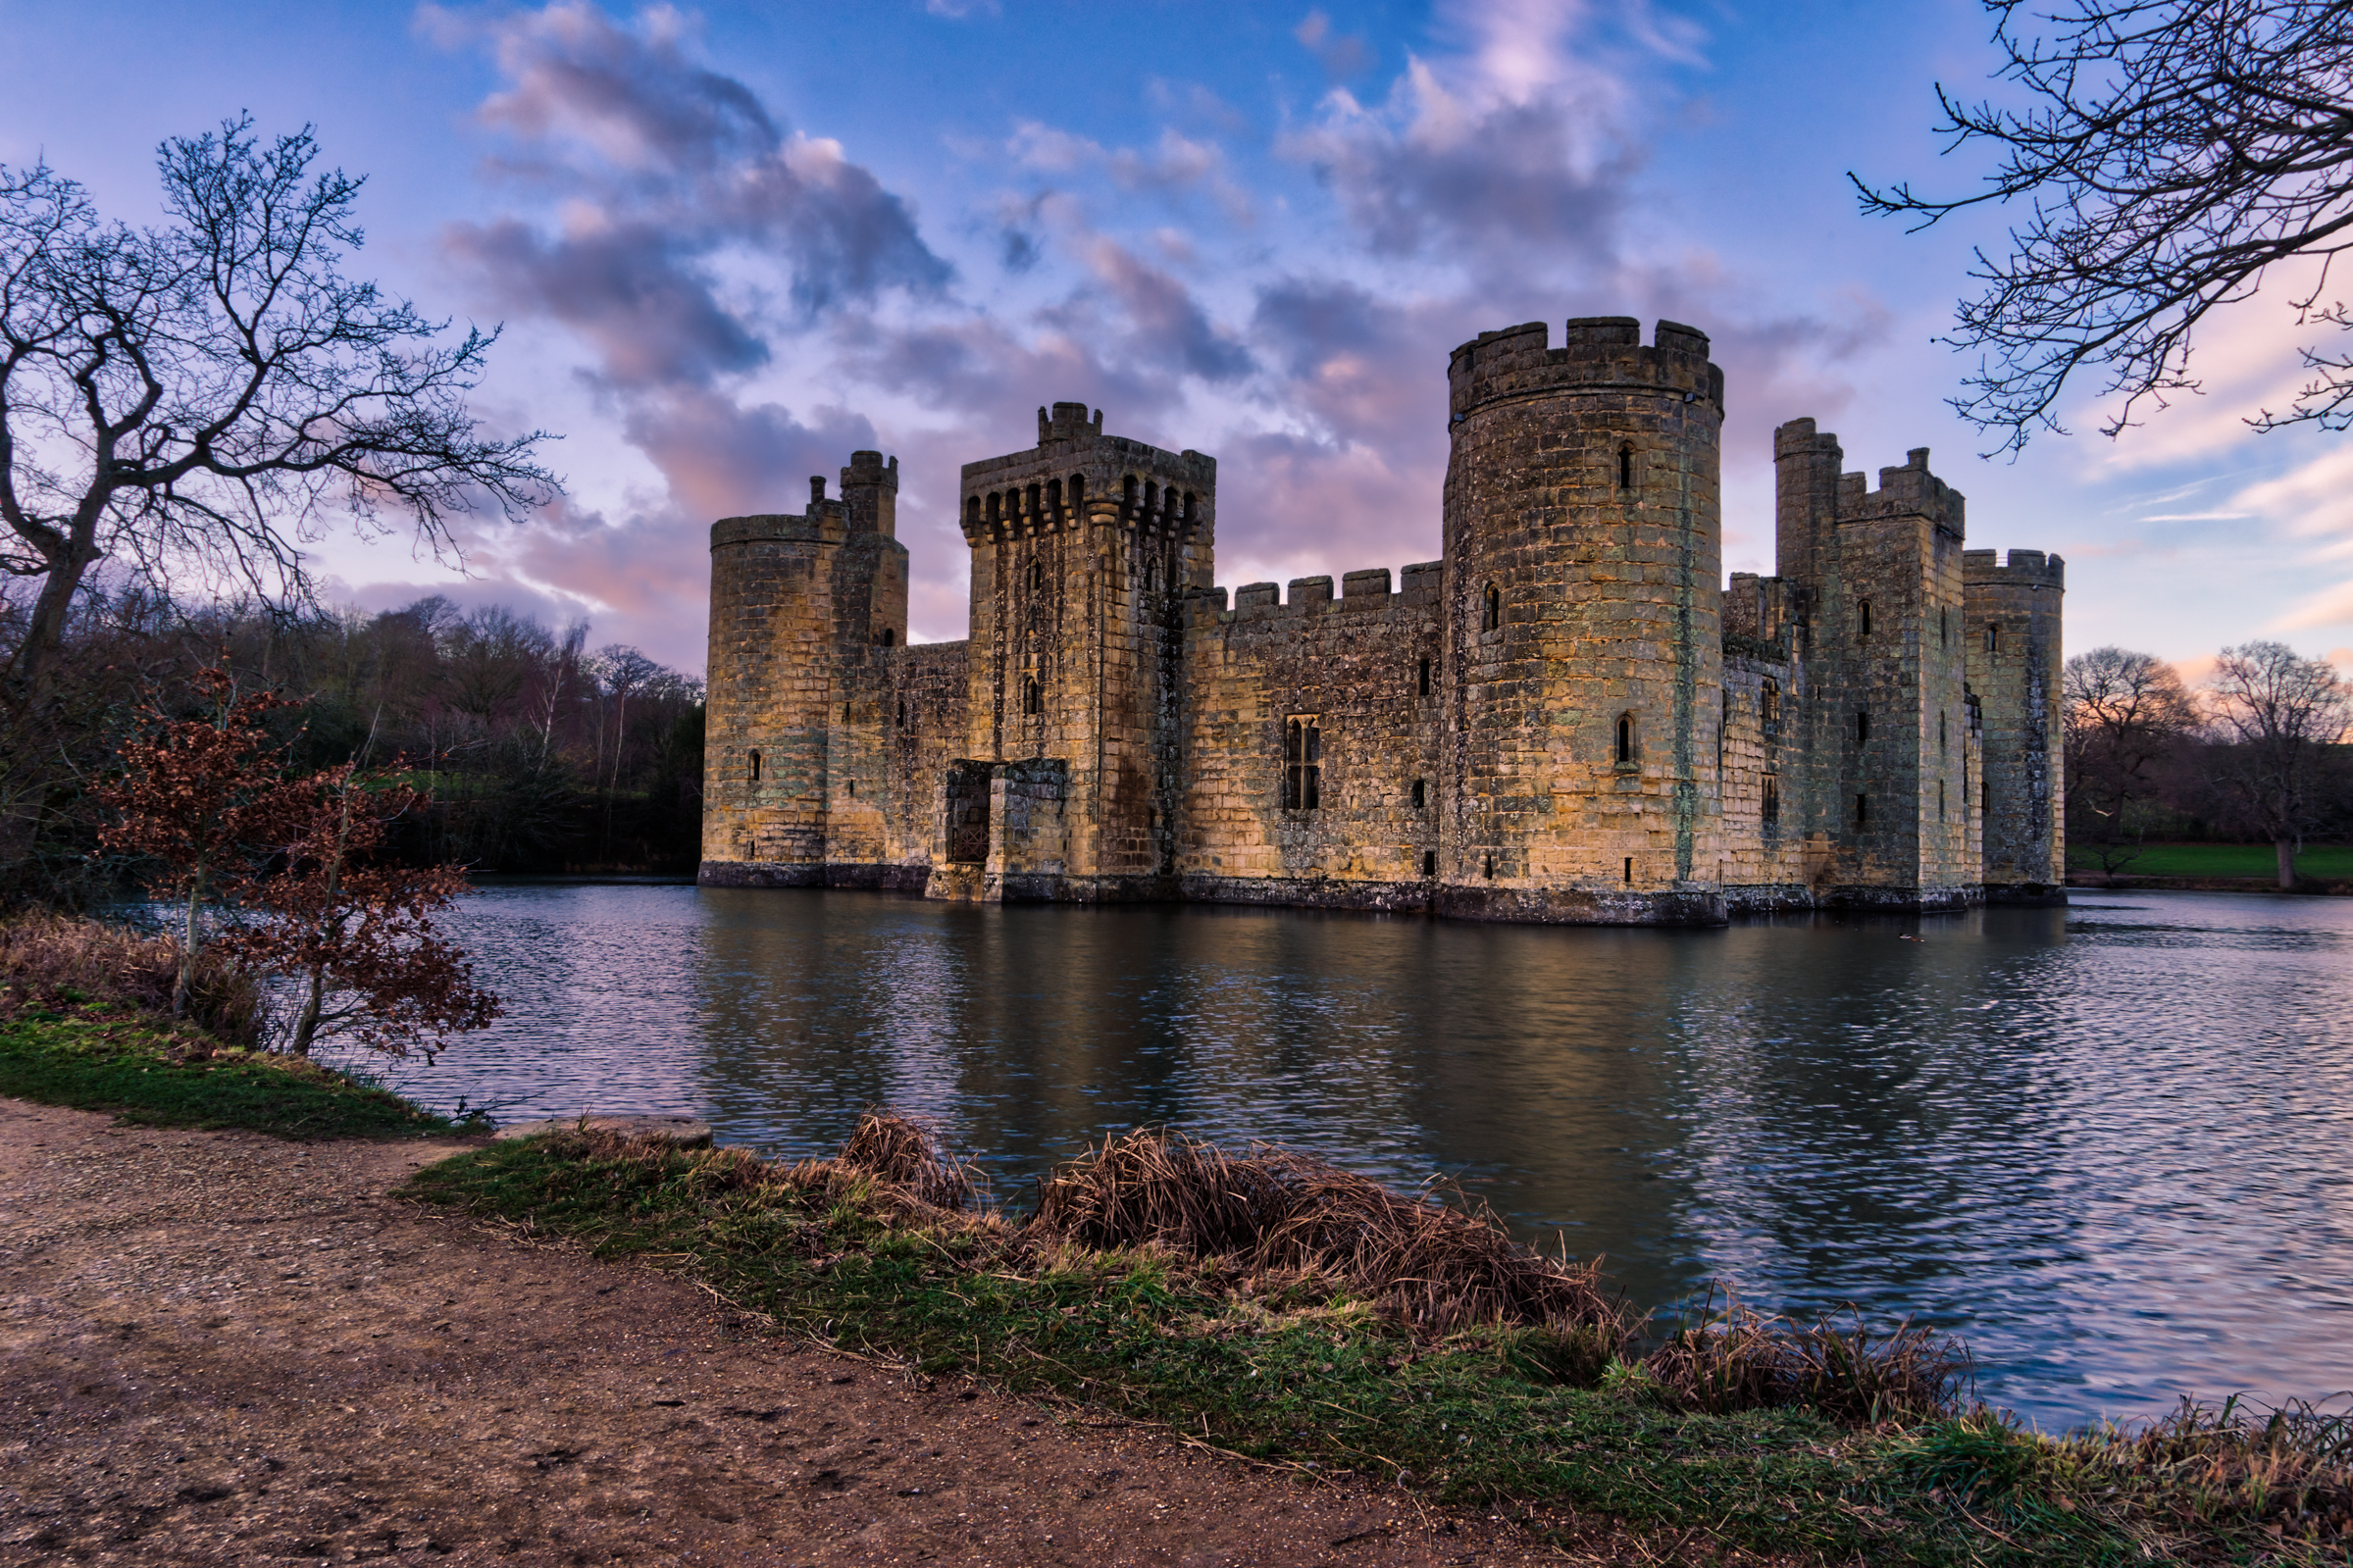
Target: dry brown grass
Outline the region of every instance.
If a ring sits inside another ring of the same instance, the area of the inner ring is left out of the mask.
[[[936,1123],[879,1108],[864,1113],[838,1156],[782,1166],[731,1148],[693,1155],[696,1183],[713,1191],[781,1187],[988,1239],[988,1252],[1013,1268],[1067,1267],[1073,1254],[1151,1250],[1198,1262],[1216,1261],[1240,1292],[1314,1300],[1348,1293],[1423,1340],[1495,1328],[1546,1330],[1553,1351],[1539,1356],[1555,1376],[1590,1383],[1608,1362],[1636,1354],[1637,1320],[1601,1282],[1598,1266],[1546,1256],[1513,1241],[1485,1207],[1444,1205],[1426,1191],[1407,1195],[1305,1154],[1258,1143],[1239,1155],[1162,1129],[1108,1138],[1044,1179],[1038,1211],[1020,1226],[987,1204],[973,1166],[947,1151]],[[1857,1423],[1945,1414],[1964,1403],[1970,1364],[1959,1340],[1906,1324],[1886,1333],[1823,1322],[1806,1327],[1711,1296],[1699,1312],[1637,1362],[1616,1363],[1666,1403],[1712,1412],[1805,1404]],[[577,1134],[593,1156],[664,1160],[667,1148],[609,1133]]]
[[[0,922],[0,1015],[27,1006],[54,1008],[81,1001],[112,1002],[161,1013],[169,1010],[182,950],[179,939],[168,935],[142,935],[124,927],[84,918],[33,913]],[[224,957],[210,953],[200,956],[188,1001],[188,1020],[228,1042],[250,1045],[260,1039],[267,1022],[266,998],[258,980]]]
[[[933,1208],[953,1211],[971,1210],[982,1193],[974,1166],[949,1153],[936,1123],[876,1107],[863,1113],[835,1161],[843,1167],[864,1173]]]
[[[1090,1150],[1047,1177],[1029,1233],[1099,1248],[1155,1246],[1198,1257],[1226,1259],[1251,1272],[1318,1274],[1334,1279],[1422,1336],[1438,1336],[1483,1326],[1530,1326],[1561,1331],[1601,1331],[1613,1346],[1627,1330],[1622,1307],[1602,1287],[1595,1267],[1543,1256],[1511,1240],[1485,1210],[1464,1212],[1424,1194],[1407,1195],[1311,1156],[1257,1143],[1240,1156],[1168,1131],[1140,1129]]]
[[[2297,1534],[2345,1541],[2353,1538],[2353,1414],[2293,1400],[2278,1408],[2258,1408],[2230,1398],[2217,1407],[2185,1399],[2172,1416],[2138,1426],[2059,1441],[2061,1458],[2083,1464],[2087,1480],[2164,1499],[2178,1525],[2186,1528],[2224,1511],[2281,1521]]]
[[[1951,1337],[1906,1322],[1889,1331],[1873,1334],[1858,1316],[1844,1328],[1827,1319],[1806,1326],[1741,1306],[1727,1295],[1719,1309],[1713,1290],[1698,1311],[1643,1359],[1660,1391],[1684,1408],[1722,1413],[1746,1409],[1804,1404],[1861,1423],[1945,1414],[1965,1404],[1973,1380],[1967,1346]]]

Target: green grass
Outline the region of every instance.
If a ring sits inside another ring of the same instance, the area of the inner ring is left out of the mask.
[[[126,1122],[158,1127],[251,1130],[290,1138],[422,1137],[458,1131],[455,1125],[388,1092],[313,1064],[221,1045],[201,1032],[126,1007],[68,1000],[58,1005],[24,1008],[0,1020],[0,1095],[87,1110],[116,1112]]]
[[[2163,1509],[2124,1502],[2117,1480],[2088,1460],[2070,1469],[2062,1446],[1985,1413],[1902,1428],[1848,1429],[1808,1408],[1713,1415],[1669,1408],[1620,1362],[1592,1377],[1590,1355],[1537,1330],[1498,1330],[1420,1343],[1325,1284],[1239,1279],[1216,1261],[1031,1244],[1002,1220],[907,1219],[871,1186],[826,1187],[726,1151],[694,1154],[566,1134],[475,1150],[420,1172],[404,1194],[489,1214],[618,1256],[690,1272],[797,1336],[1026,1393],[1076,1400],[1166,1426],[1253,1459],[1361,1474],[1440,1501],[1541,1521],[1562,1504],[1648,1532],[1694,1532],[1716,1546],[1829,1560],[1935,1564],[2119,1563],[2156,1556],[2206,1561],[2345,1561],[2290,1535],[2285,1546],[2223,1503],[2183,1527]]]
[[[2273,882],[2276,876],[2276,851],[2269,844],[2169,843],[2148,845],[2117,868],[2121,875],[2230,878],[2257,878]],[[2353,845],[2310,845],[2295,861],[2298,876],[2323,881],[2353,880]],[[2069,858],[2072,869],[2098,871],[2101,863],[2096,849],[2072,845]]]

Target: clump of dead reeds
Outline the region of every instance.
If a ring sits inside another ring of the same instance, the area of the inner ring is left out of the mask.
[[[168,934],[149,935],[101,921],[49,914],[28,914],[0,923],[0,1012],[10,1013],[26,1006],[53,1008],[84,1001],[106,1002],[165,1013],[170,1007],[181,956],[180,939]],[[252,1044],[262,1037],[267,1020],[266,995],[258,978],[216,952],[200,954],[185,1006],[187,1020],[230,1043]]]
[[[1318,1274],[1335,1279],[1420,1334],[1436,1336],[1483,1326],[1530,1326],[1561,1331],[1601,1331],[1613,1346],[1625,1333],[1624,1314],[1592,1266],[1548,1258],[1514,1242],[1487,1213],[1447,1207],[1425,1193],[1407,1195],[1305,1154],[1256,1143],[1238,1155],[1164,1130],[1139,1130],[1105,1141],[1046,1177],[1028,1233],[1098,1248],[1155,1246],[1202,1258],[1220,1258],[1250,1272]]]
[[[1754,1311],[1712,1290],[1699,1308],[1642,1359],[1651,1382],[1663,1396],[1682,1407],[1716,1413],[1804,1404],[1855,1422],[1945,1415],[1966,1403],[1974,1381],[1967,1345],[1954,1337],[1906,1322],[1886,1331],[1871,1331],[1857,1313],[1844,1327],[1824,1317],[1811,1326]]]
[[[974,1167],[950,1153],[935,1122],[879,1107],[863,1112],[835,1161],[844,1167],[861,1172],[937,1209],[959,1211],[972,1208],[981,1191]]]

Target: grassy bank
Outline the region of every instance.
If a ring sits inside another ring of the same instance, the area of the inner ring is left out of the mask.
[[[126,1122],[158,1127],[251,1130],[293,1138],[421,1137],[456,1131],[452,1124],[380,1088],[310,1063],[220,1043],[197,1031],[112,1004],[68,1002],[64,1010],[36,1006],[0,1020],[0,1095],[87,1110],[116,1112]]]
[[[2270,844],[2160,843],[2145,846],[2116,868],[2119,873],[2133,876],[2276,879],[2276,852]],[[2322,882],[2353,880],[2353,845],[2309,845],[2294,861],[2298,877]],[[2072,845],[2069,856],[2071,870],[2097,871],[2103,869],[2096,849]]]
[[[1678,1556],[1739,1550],[1823,1559],[1932,1563],[2345,1561],[2353,1519],[2344,1430],[2327,1421],[2253,1424],[2230,1412],[2191,1412],[2169,1428],[2055,1442],[1969,1406],[1947,1348],[1931,1337],[1776,1324],[1727,1312],[1652,1341],[1585,1270],[1516,1249],[1476,1218],[1392,1194],[1295,1155],[1237,1158],[1142,1136],[1093,1152],[1049,1180],[1037,1214],[1022,1221],[973,1205],[962,1174],[902,1122],[870,1119],[840,1159],[782,1168],[732,1150],[689,1152],[593,1134],[563,1134],[477,1150],[419,1174],[409,1195],[496,1216],[619,1256],[686,1270],[794,1334],[945,1374],[1108,1408],[1256,1459],[1357,1473],[1442,1502],[1508,1510],[1554,1530],[1563,1507],[1679,1536]]]
[[[454,1125],[384,1090],[320,1066],[251,1048],[263,1020],[258,988],[246,978],[211,964],[199,971],[187,1018],[174,1020],[164,1012],[177,969],[178,949],[168,938],[143,936],[94,922],[36,917],[0,925],[0,1095],[76,1108],[118,1113],[127,1122],[162,1127],[250,1130],[298,1138],[415,1137],[449,1133]]]

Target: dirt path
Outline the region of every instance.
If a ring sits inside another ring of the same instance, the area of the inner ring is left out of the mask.
[[[164,1564],[290,1562],[830,1564],[1481,1564],[1560,1559],[1488,1519],[1423,1518],[1396,1489],[1311,1485],[1185,1447],[1155,1433],[905,1376],[758,1333],[682,1280],[513,1242],[465,1221],[387,1200],[385,1190],[459,1145],[281,1142],[257,1136],[119,1129],[101,1115],[0,1102],[0,1562]],[[1592,1560],[1621,1560],[1605,1533]]]

